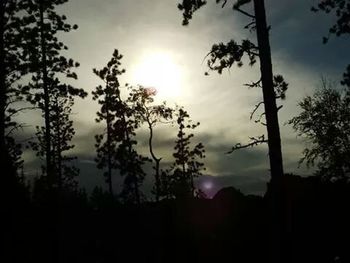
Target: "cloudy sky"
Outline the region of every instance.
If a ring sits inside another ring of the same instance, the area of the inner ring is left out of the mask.
[[[259,69],[258,64],[254,67],[233,68],[220,75],[213,72],[205,77],[206,63],[202,61],[214,43],[226,42],[232,39],[238,40],[249,37],[254,42],[256,36],[243,28],[251,20],[232,10],[229,4],[223,9],[212,0],[195,14],[188,27],[181,26],[182,15],[176,7],[180,0],[72,0],[59,8],[59,12],[68,16],[70,22],[80,25],[77,31],[59,36],[70,47],[67,55],[80,62],[81,66],[77,71],[79,78],[74,84],[90,93],[89,97],[76,103],[73,116],[77,130],[75,154],[79,156],[79,165],[82,171],[80,180],[81,185],[89,189],[96,184],[103,185],[103,179],[100,171],[96,170],[94,162],[94,141],[93,136],[102,129],[94,123],[95,114],[98,109],[97,103],[92,100],[91,92],[100,82],[92,72],[92,68],[102,68],[110,58],[114,49],[118,49],[124,56],[122,63],[127,73],[120,78],[121,83],[142,84],[159,88],[159,101],[166,99],[170,105],[178,103],[187,109],[193,120],[201,122],[201,126],[196,130],[196,140],[203,142],[207,150],[205,183],[207,188],[213,187],[212,192],[223,186],[232,185],[247,193],[263,193],[266,183],[269,178],[267,148],[263,146],[239,151],[229,155],[224,154],[237,142],[247,142],[249,136],[256,136],[264,133],[264,127],[249,121],[249,116],[255,104],[261,100],[261,90],[248,90],[243,84],[259,79]],[[298,113],[297,103],[319,86],[321,76],[325,76],[335,81],[339,80],[350,59],[348,48],[349,42],[346,38],[334,38],[326,45],[322,45],[322,38],[326,34],[335,17],[312,13],[309,8],[317,1],[307,0],[284,1],[266,0],[268,22],[272,27],[270,37],[275,74],[283,74],[289,85],[286,101],[282,102],[284,106],[280,113],[280,119],[285,171],[305,175],[312,173],[304,167],[298,168],[298,163],[304,144],[285,122]],[[165,163],[171,161],[174,128],[158,126],[156,130],[156,150],[158,155],[164,157]],[[140,151],[147,153],[145,146],[146,135],[145,131],[139,131]],[[26,153],[29,173],[35,174],[35,166],[30,164],[30,154]],[[145,186],[152,184],[149,179]]]

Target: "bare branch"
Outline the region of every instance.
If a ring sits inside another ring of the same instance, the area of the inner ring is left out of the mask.
[[[265,112],[264,112],[260,114],[258,119],[257,119],[253,122],[258,123],[259,123],[263,125],[264,126],[266,126],[266,124],[262,122],[261,121],[262,118],[265,114]]]
[[[227,0],[223,0],[222,8],[224,8],[227,3]]]
[[[252,26],[253,26],[253,28],[257,27],[252,25],[255,25],[256,23],[256,21],[253,21],[249,23],[243,28],[248,29]]]
[[[247,84],[244,84],[244,86],[246,86],[250,88],[261,87],[260,83],[261,83],[262,80],[261,79],[255,82],[250,83],[252,84],[245,83]]]
[[[269,141],[265,139],[265,135],[262,135],[258,137],[249,137],[249,138],[251,142],[246,144],[237,143],[235,146],[233,146],[231,150],[226,153],[226,154],[230,154],[237,150],[247,148],[256,146],[261,144],[266,143]]]
[[[21,124],[17,124],[17,125],[10,129],[9,131],[6,135],[6,137],[10,136],[14,131],[21,129],[23,130],[25,127],[30,127],[29,125]]]
[[[31,107],[26,107],[14,110],[14,111],[7,115],[7,117],[11,117],[14,116],[20,112],[22,112],[28,110],[32,110],[39,109],[39,107],[35,106]]]
[[[251,18],[255,19],[255,16],[243,10],[238,7],[234,7],[234,10],[238,11],[243,14]]]
[[[254,109],[251,113],[250,115],[250,119],[251,121],[253,117],[256,112],[262,104],[265,104],[263,103],[265,102],[261,101],[257,104],[256,104]]]
[[[157,121],[161,124],[172,124],[175,122],[173,120],[169,121],[165,121],[159,120]]]

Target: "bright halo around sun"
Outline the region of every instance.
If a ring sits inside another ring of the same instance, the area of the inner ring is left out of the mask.
[[[177,98],[181,95],[182,77],[182,71],[181,67],[177,64],[171,55],[167,53],[160,53],[153,53],[143,56],[139,63],[135,67],[133,71],[132,77],[133,81],[132,82],[138,85],[142,85],[144,87],[151,87],[156,89],[157,93],[156,98],[162,100],[172,100]]]

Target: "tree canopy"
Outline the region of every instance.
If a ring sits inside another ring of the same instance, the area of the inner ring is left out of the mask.
[[[329,83],[324,81],[322,88],[317,90],[312,96],[306,97],[298,104],[302,111],[299,115],[291,119],[289,123],[299,135],[307,139],[308,144],[303,153],[304,156],[300,159],[300,163],[305,162],[309,166],[317,166],[316,174],[326,179],[335,180],[348,180],[350,169],[350,90],[339,90],[332,88]]]

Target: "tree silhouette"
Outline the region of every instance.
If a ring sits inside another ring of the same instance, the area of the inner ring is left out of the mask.
[[[71,97],[62,97],[57,94],[53,101],[52,112],[52,122],[51,120],[53,135],[52,134],[53,144],[53,161],[57,177],[57,180],[59,188],[62,189],[62,187],[70,189],[77,189],[77,183],[76,179],[79,174],[79,169],[70,163],[78,158],[77,157],[68,155],[64,153],[76,147],[70,143],[73,138],[75,131],[73,126],[73,122],[70,118],[72,111],[72,107],[74,103],[74,99],[70,96]]]
[[[304,137],[311,143],[303,151],[303,157],[299,162],[305,162],[309,166],[317,165],[318,169],[316,174],[328,180],[339,180],[348,181],[350,173],[350,137],[349,133],[350,127],[350,92],[347,90],[340,91],[334,88],[330,82],[323,80],[321,89],[317,90],[314,95],[305,97],[299,104],[302,111],[299,115],[293,118],[288,122],[300,136]]]
[[[56,11],[56,7],[67,2],[69,0],[56,0],[52,1],[44,0],[36,0],[34,1],[23,1],[22,5],[28,14],[26,20],[29,25],[24,33],[26,37],[25,40],[26,47],[24,56],[29,62],[30,70],[32,74],[32,81],[29,86],[31,92],[27,97],[28,101],[35,105],[42,110],[45,124],[42,130],[44,132],[45,154],[46,164],[45,169],[49,184],[56,184],[55,180],[57,176],[54,165],[54,154],[52,132],[51,122],[53,101],[58,93],[60,97],[70,96],[78,96],[84,98],[87,94],[83,89],[79,89],[67,84],[62,83],[62,77],[77,79],[77,75],[71,70],[80,64],[61,55],[62,50],[66,50],[69,48],[57,39],[57,35],[62,32],[69,32],[78,28],[76,24],[72,26],[64,21],[67,19],[65,15],[59,15]]]
[[[112,170],[119,168],[117,158],[117,144],[122,140],[123,134],[120,135],[119,138],[112,136],[113,130],[113,124],[116,120],[117,116],[115,113],[116,109],[125,108],[125,104],[119,99],[120,89],[119,90],[120,85],[118,80],[118,76],[124,73],[125,69],[119,69],[121,57],[123,56],[115,49],[112,59],[107,64],[107,66],[100,70],[94,69],[93,71],[98,77],[104,81],[105,87],[99,85],[93,93],[93,100],[97,100],[101,107],[100,111],[97,114],[96,122],[99,123],[103,121],[106,121],[106,132],[95,136],[96,141],[97,159],[96,157],[97,166],[100,170],[106,166],[107,170],[104,174],[109,188],[109,192],[112,196],[113,194]]]
[[[171,121],[173,113],[173,109],[167,106],[165,102],[159,105],[151,105],[154,101],[154,97],[156,94],[156,90],[152,88],[145,88],[140,86],[136,88],[132,88],[129,99],[133,105],[135,113],[140,119],[140,121],[146,123],[149,131],[149,136],[148,145],[149,149],[152,159],[155,163],[154,169],[155,171],[155,191],[156,201],[158,202],[161,195],[162,185],[160,174],[160,163],[162,158],[158,157],[157,156],[154,150],[153,140],[154,138],[154,129],[157,124],[164,122]]]
[[[72,120],[70,118],[72,111],[72,107],[74,103],[74,100],[72,96],[65,97],[60,96],[60,94],[51,94],[50,105],[50,125],[51,123],[50,137],[52,141],[52,151],[53,173],[55,175],[54,182],[55,185],[61,192],[63,189],[76,190],[77,185],[76,178],[79,173],[79,169],[72,164],[72,161],[78,158],[76,157],[64,154],[75,147],[71,142],[75,133]],[[32,141],[30,143],[31,148],[36,151],[38,157],[42,159],[45,157],[46,144],[45,137],[46,132],[45,127],[36,126],[37,131],[36,133],[37,141]],[[46,168],[44,165],[43,168],[44,174]]]
[[[232,67],[235,63],[239,67],[243,66],[242,58],[247,54],[250,65],[254,65],[258,56],[260,59],[261,79],[256,82],[246,85],[250,87],[261,87],[263,92],[263,101],[257,107],[264,104],[265,110],[264,115],[266,119],[266,124],[268,136],[267,140],[263,140],[260,142],[267,142],[269,146],[269,152],[271,172],[271,176],[277,182],[283,174],[283,168],[278,117],[277,111],[281,108],[276,105],[276,99],[285,97],[285,93],[287,86],[281,75],[273,76],[272,71],[271,54],[269,40],[269,28],[266,23],[264,0],[254,0],[254,7],[255,15],[251,14],[243,10],[241,7],[253,1],[250,0],[240,0],[233,5],[233,9],[248,17],[251,21],[245,28],[256,32],[258,43],[257,45],[247,39],[243,40],[240,44],[233,40],[229,41],[227,44],[221,43],[213,45],[211,50],[208,55],[209,57],[207,61],[209,69],[221,73],[224,69]],[[206,1],[184,0],[178,7],[183,13],[183,25],[187,25],[194,12],[206,4]],[[216,3],[222,3],[222,8],[227,4],[228,0],[217,0]]]
[[[142,168],[145,158],[137,154],[137,151],[133,148],[136,143],[133,137],[135,136],[135,131],[139,126],[139,120],[135,117],[134,110],[128,105],[128,101],[122,99],[118,76],[126,71],[120,68],[122,56],[117,49],[115,50],[111,59],[104,68],[100,70],[94,69],[94,73],[106,84],[103,88],[100,84],[93,93],[93,99],[98,101],[101,106],[100,110],[97,114],[96,120],[98,123],[104,121],[106,124],[106,129],[104,133],[95,136],[96,142],[97,157],[96,160],[98,168],[102,169],[106,167],[107,171],[103,174],[106,176],[110,194],[113,195],[112,178],[112,169],[118,169],[122,175],[125,175],[123,196],[127,199],[140,203],[140,198],[139,187],[145,175]]]
[[[273,229],[273,246],[274,250],[271,256],[273,262],[282,262],[282,233],[284,233],[284,204],[282,179],[283,173],[283,165],[280,134],[278,118],[278,111],[281,107],[277,107],[276,99],[279,97],[275,89],[274,80],[271,57],[271,52],[269,40],[269,32],[270,28],[267,24],[264,0],[237,0],[232,6],[235,11],[239,12],[251,20],[244,28],[256,33],[257,39],[257,45],[248,39],[241,41],[240,44],[233,40],[229,41],[227,44],[221,43],[213,45],[211,50],[208,54],[209,58],[207,61],[209,69],[222,73],[223,69],[232,67],[235,63],[239,67],[243,65],[242,59],[246,54],[250,65],[254,65],[258,56],[260,60],[261,79],[248,85],[251,87],[262,87],[263,101],[257,107],[263,104],[265,109],[264,115],[266,120],[267,138],[261,136],[257,138],[253,137],[249,146],[267,142],[268,144],[271,176],[270,185],[272,196],[272,210],[271,225]],[[184,0],[177,6],[183,13],[183,25],[187,25],[194,12],[206,4],[206,1],[200,0]],[[249,13],[242,8],[252,2],[254,14]],[[216,3],[221,3],[224,8],[227,4],[229,0],[216,0]],[[282,77],[283,87],[288,88]]]
[[[15,121],[13,117],[20,112],[17,102],[21,102],[27,90],[17,83],[20,78],[27,73],[27,68],[22,58],[23,49],[22,40],[23,37],[21,33],[26,25],[25,19],[26,15],[21,13],[23,10],[21,6],[21,1],[15,0],[5,0],[0,2],[0,162],[0,166],[6,171],[3,180],[4,184],[7,189],[11,189],[11,185],[15,182],[17,170],[23,164],[20,160],[21,152],[21,146],[14,138],[12,133],[22,126]]]
[[[163,174],[164,186],[166,190],[168,197],[176,196],[177,198],[187,196],[194,196],[195,194],[194,178],[202,175],[202,170],[205,170],[204,165],[201,161],[201,159],[205,158],[205,150],[203,144],[199,143],[194,146],[191,145],[191,140],[194,136],[194,134],[185,132],[188,130],[192,130],[199,126],[199,122],[193,124],[188,113],[182,108],[178,108],[175,113],[178,128],[177,139],[175,140],[175,144],[173,156],[176,159],[170,169]]]

